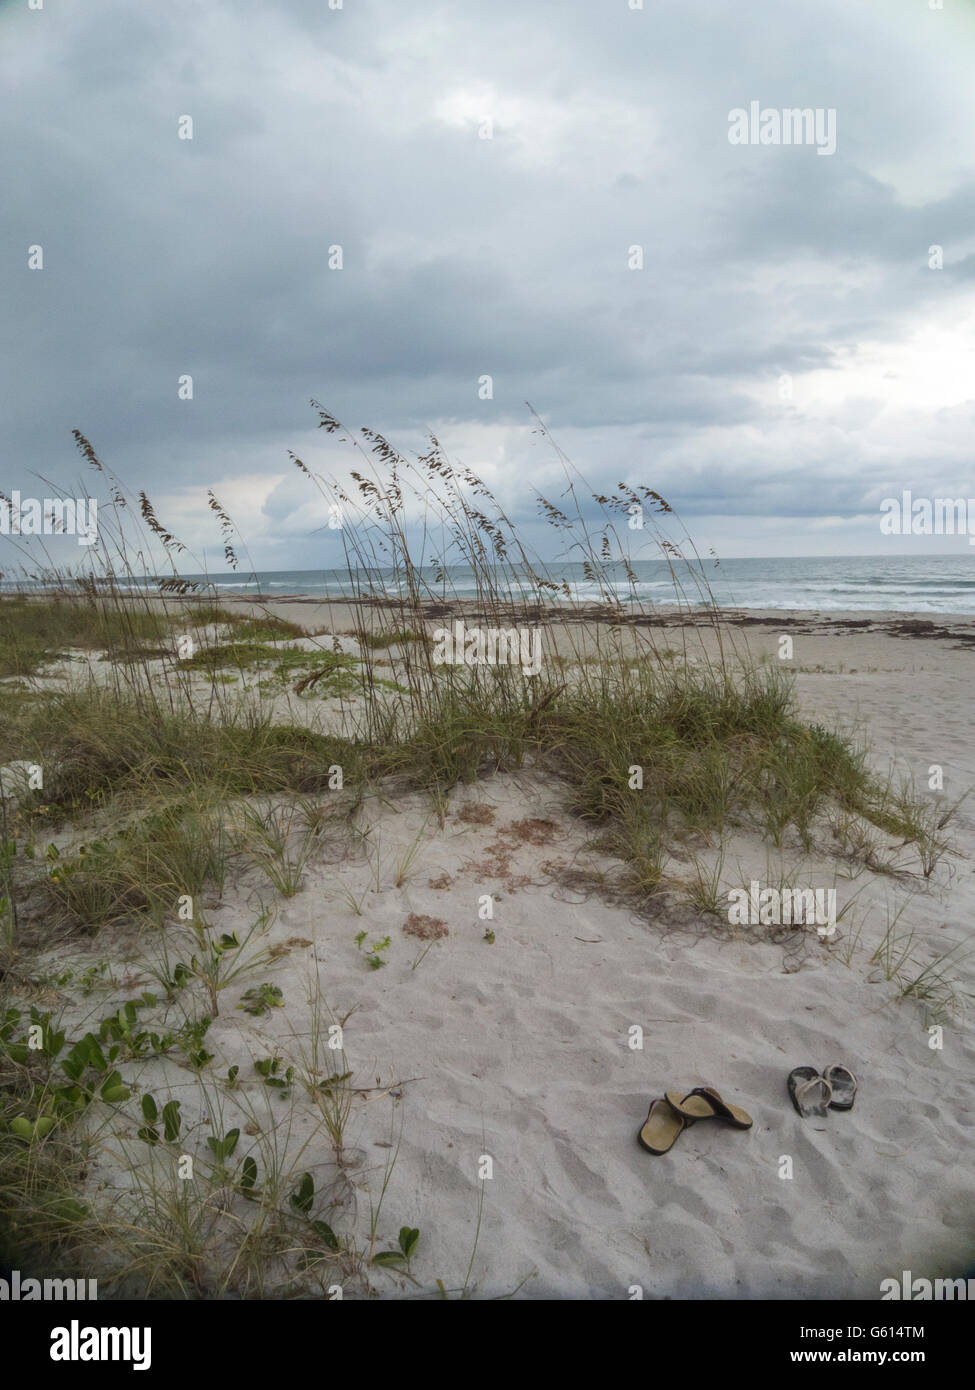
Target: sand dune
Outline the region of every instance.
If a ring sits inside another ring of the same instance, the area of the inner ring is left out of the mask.
[[[295,898],[278,902],[267,942],[281,951],[261,976],[280,987],[286,1006],[255,1019],[227,1005],[207,1034],[216,1072],[237,1063],[251,1097],[261,1092],[251,1062],[273,1051],[295,1058],[310,1031],[309,993],[316,976],[334,1018],[345,1017],[344,1044],[355,1087],[342,1172],[320,1136],[305,1156],[338,1230],[362,1234],[391,1154],[396,1156],[383,1206],[385,1239],[405,1224],[422,1232],[409,1280],[393,1268],[370,1273],[372,1292],[387,1297],[437,1296],[436,1279],[452,1291],[464,1286],[483,1200],[470,1281],[481,1296],[572,1298],[682,1297],[877,1299],[881,1280],[910,1269],[929,1278],[961,1275],[975,1252],[975,1180],[969,1160],[975,1122],[975,1055],[967,1013],[975,979],[975,957],[968,955],[975,890],[972,801],[953,822],[953,850],[925,880],[905,850],[903,877],[862,871],[847,878],[837,858],[787,845],[782,860],[795,881],[832,883],[848,913],[831,941],[811,931],[775,945],[761,929],[734,929],[688,904],[691,851],[668,860],[662,891],[643,915],[619,899],[616,862],[587,847],[587,829],[567,816],[559,782],[531,769],[455,790],[441,827],[423,796],[366,804],[357,822],[364,835],[356,850],[321,848]],[[930,764],[943,764],[946,796],[955,800],[975,779],[970,733],[969,652],[945,638],[918,641],[880,631],[851,635],[823,627],[796,637],[797,690],[807,717],[856,725],[872,741],[874,762],[926,780]],[[933,1034],[930,1014],[870,960],[892,917],[903,904],[917,969],[956,945],[954,1014]],[[669,1155],[650,1157],[635,1141],[652,1096],[702,1084],[714,1086],[755,1118],[748,1133],[708,1120],[684,1132]],[[801,1120],[789,1102],[785,1079],[793,1066],[851,1066],[861,1084],[853,1111]],[[727,886],[769,873],[769,847],[756,835],[737,834],[724,849]],[[255,884],[245,876],[207,909],[214,928],[239,931],[253,920]],[[190,1098],[194,1085],[171,1063],[151,1063],[144,1084],[159,1087],[164,1074]],[[124,1180],[107,1159],[94,1163],[91,1182],[103,1195]],[[383,967],[370,970],[365,953],[387,935]],[[775,621],[749,640],[775,649]],[[129,967],[138,973],[145,945],[128,942]],[[247,1120],[226,1095],[222,1123]],[[425,919],[443,924],[447,934],[427,942]],[[421,919],[419,938],[402,930],[412,916]],[[105,953],[102,937],[80,959]],[[235,1005],[249,980],[227,994]]]

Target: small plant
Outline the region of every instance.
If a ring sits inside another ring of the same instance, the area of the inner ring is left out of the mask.
[[[262,1059],[254,1063],[255,1069],[262,1077],[266,1086],[277,1091],[281,1100],[289,1097],[294,1075],[294,1066],[288,1066],[284,1072],[283,1076],[278,1075],[282,1064],[282,1058],[275,1056]]]
[[[187,1020],[177,1039],[188,1065],[197,1072],[213,1059],[213,1054],[207,1051],[203,1045],[203,1041],[212,1023],[210,1015],[196,1020]]]
[[[346,887],[342,892],[343,899],[352,913],[357,916],[363,916],[363,904],[368,890],[356,898],[354,894]],[[362,932],[362,938],[364,939],[366,933]]]
[[[376,1265],[399,1265],[405,1263],[409,1274],[412,1257],[415,1252],[420,1236],[419,1229],[405,1226],[400,1229],[398,1240],[398,1250],[379,1251],[373,1256],[372,1263]]]
[[[710,868],[695,859],[695,876],[686,883],[686,891],[689,902],[701,912],[716,916],[725,916],[727,909],[727,894],[722,891],[722,881],[724,864],[723,855]]]
[[[394,887],[401,888],[407,882],[412,870],[413,866],[422,846],[423,837],[429,821],[425,821],[418,832],[411,845],[407,847],[403,854],[397,862],[396,871],[394,878]]]
[[[305,1171],[301,1176],[289,1199],[290,1206],[294,1212],[309,1219],[311,1228],[329,1250],[337,1252],[340,1248],[340,1243],[330,1225],[322,1220],[311,1220],[315,1194],[315,1186],[313,1176]]]
[[[267,1013],[271,1008],[284,1006],[283,994],[279,987],[265,982],[246,991],[237,1007],[251,1015],[258,1016]]]
[[[898,923],[901,916],[909,905],[908,900],[888,923],[884,936],[872,957],[872,962],[879,966],[886,980],[897,985],[900,998],[913,999],[920,1005],[927,1025],[947,1022],[960,1006],[955,979],[947,967],[949,961],[956,967],[961,958],[956,955],[964,943],[958,944],[922,967],[915,955],[915,929],[898,930]]]
[[[915,1000],[920,1006],[924,1017],[925,1026],[947,1023],[959,1008],[959,1002],[955,979],[946,968],[946,963],[954,957],[951,964],[956,965],[961,958],[955,956],[958,946],[944,953],[924,967],[914,977],[898,981],[902,998]]]
[[[213,1136],[208,1136],[206,1141],[208,1146],[214,1154],[217,1164],[216,1177],[219,1182],[226,1182],[228,1175],[225,1165],[225,1160],[232,1156],[237,1146],[240,1135],[240,1128],[233,1128],[221,1137]]]
[[[197,946],[188,963],[180,961],[171,965],[168,952],[168,933],[163,929],[161,936],[163,961],[152,972],[170,998],[194,979],[204,987],[212,1016],[219,1015],[219,994],[243,974],[266,964],[271,956],[265,947],[251,954],[245,954],[246,949],[267,931],[270,912],[264,909],[241,940],[236,933],[221,933],[219,937],[210,934],[208,923],[201,915],[188,924],[189,939]]]
[[[105,1018],[99,1026],[98,1036],[101,1041],[118,1045],[113,1052],[113,1056],[121,1055],[129,1059],[142,1058],[152,1054],[158,1057],[166,1055],[178,1041],[177,1035],[168,1031],[164,1033],[151,1032],[138,1026],[138,1011],[142,1008],[154,1008],[158,1002],[155,994],[145,993],[139,1001],[127,1001],[116,1013]]]
[[[147,1092],[142,1096],[141,1105],[143,1117],[146,1121],[146,1125],[138,1130],[138,1137],[147,1144],[153,1146],[158,1144],[160,1137],[157,1125],[161,1117],[165,1141],[172,1144],[179,1138],[181,1126],[180,1101],[170,1101],[165,1104],[160,1112],[154,1096]]]
[[[84,997],[88,997],[101,985],[108,987],[114,986],[116,982],[110,963],[106,960],[102,960],[88,968],[79,975],[77,981]]]
[[[352,1091],[347,1084],[352,1075],[344,1049],[344,1029],[353,1010],[329,1026],[326,1034],[324,1015],[331,1015],[331,1010],[322,996],[320,979],[317,973],[308,999],[312,1019],[307,1049],[302,1039],[300,1044],[301,1080],[309,1097],[317,1108],[332,1144],[337,1164],[341,1167],[344,1162],[344,1135],[352,1103]]]
[[[243,829],[240,842],[245,853],[258,865],[281,896],[288,898],[294,897],[299,890],[307,862],[314,848],[315,829],[309,822],[309,811],[296,806],[273,808],[263,814],[251,806],[244,809],[243,816]],[[301,819],[306,827],[304,836],[295,856],[289,856],[289,843],[296,819]]]
[[[906,902],[901,907],[892,920],[888,919],[887,928],[883,938],[871,957],[872,963],[877,964],[883,973],[886,980],[891,981],[901,974],[905,965],[911,958],[914,942],[914,929],[898,930],[898,923],[910,902]]]
[[[386,965],[387,961],[383,959],[381,953],[387,950],[391,944],[391,938],[387,936],[379,941],[372,943],[366,956],[367,962],[372,970],[377,970]],[[357,948],[361,951],[367,936],[366,931],[361,931],[354,938]]]

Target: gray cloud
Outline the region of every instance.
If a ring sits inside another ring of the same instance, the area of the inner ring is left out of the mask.
[[[0,9],[3,142],[0,271],[8,311],[2,395],[0,489],[29,491],[36,470],[69,487],[80,470],[68,431],[79,426],[126,479],[165,501],[198,543],[220,548],[197,514],[201,486],[239,495],[256,564],[323,564],[313,510],[292,484],[287,448],[324,457],[306,402],[317,396],[346,421],[412,442],[431,426],[476,469],[484,464],[515,515],[532,518],[531,487],[555,479],[528,432],[530,399],[598,488],[625,476],[660,487],[691,517],[856,517],[894,486],[969,488],[971,408],[952,380],[965,377],[954,336],[973,311],[975,183],[962,136],[975,116],[968,64],[975,28],[968,14],[837,0],[801,7],[694,0],[632,12],[622,0],[515,0],[406,6],[396,0],[348,0],[336,11],[315,0],[278,7],[221,0],[142,9],[124,0],[70,0],[42,11]],[[728,112],[749,104],[837,108],[837,152],[728,144]],[[919,383],[933,356],[943,355],[944,391]],[[27,246],[44,245],[45,270],[27,270]],[[193,375],[193,402],[176,399],[180,374]],[[944,270],[928,269],[928,246],[944,246]],[[193,140],[176,139],[179,116],[193,116]],[[493,376],[494,400],[477,399],[481,375]],[[329,247],[343,246],[343,270],[328,269]],[[627,268],[631,246],[642,247],[643,270]],[[794,378],[791,400],[778,396],[782,375]],[[484,119],[494,120],[493,140],[477,138]]]

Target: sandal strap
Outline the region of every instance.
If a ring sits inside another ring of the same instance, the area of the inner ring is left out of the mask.
[[[816,1076],[800,1083],[795,1089],[796,1098],[799,1104],[813,1087],[823,1087],[825,1091],[825,1100],[828,1105],[832,1097],[832,1087],[829,1081],[823,1076]]]

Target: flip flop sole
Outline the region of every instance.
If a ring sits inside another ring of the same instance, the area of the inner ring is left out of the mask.
[[[685,1122],[681,1115],[675,1112],[666,1099],[657,1097],[652,1103],[646,1120],[638,1133],[638,1141],[645,1150],[657,1156],[662,1155],[669,1151],[685,1127]]]
[[[831,1065],[824,1070],[823,1076],[832,1089],[832,1096],[829,1103],[830,1108],[842,1111],[853,1109],[857,1088],[857,1082],[855,1077],[849,1069],[840,1065]]]
[[[666,1092],[666,1098],[671,1105],[685,1120],[688,1124],[698,1119],[720,1118],[734,1127],[745,1130],[752,1127],[753,1119],[743,1108],[728,1104],[715,1089],[708,1087],[699,1087],[684,1097],[672,1092]]]
[[[824,1117],[827,1113],[827,1108],[831,1094],[829,1083],[811,1066],[794,1068],[788,1078],[787,1085],[790,1097],[797,1112],[803,1119],[812,1116]],[[816,1089],[815,1083],[819,1083],[819,1088],[825,1091],[817,1101],[812,1098]]]
[[[678,1092],[665,1092],[665,1098],[670,1105],[684,1120],[688,1126],[698,1120],[713,1118],[716,1113],[712,1104],[704,1097],[693,1093],[683,1096]]]

